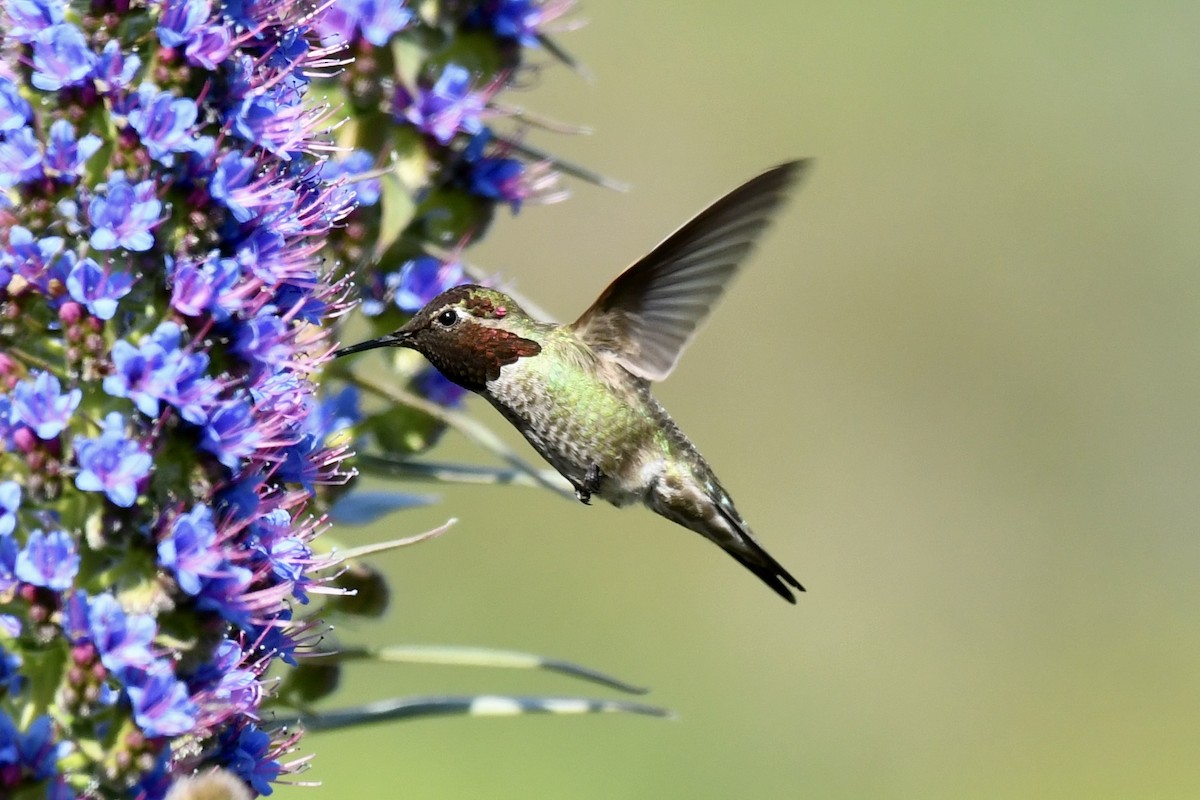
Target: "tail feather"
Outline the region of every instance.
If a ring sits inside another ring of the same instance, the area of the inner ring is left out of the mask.
[[[788,585],[801,592],[807,591],[790,573],[759,544],[744,521],[730,508],[724,503],[717,502],[716,506],[724,518],[736,532],[736,541],[717,542],[723,549],[783,598],[792,604],[796,604],[796,598]]]

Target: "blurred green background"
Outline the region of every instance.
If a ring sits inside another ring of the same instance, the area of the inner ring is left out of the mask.
[[[532,133],[531,141],[635,185],[626,195],[574,183],[570,202],[505,214],[472,260],[501,272],[562,319],[572,319],[618,271],[707,202],[771,164],[800,155],[819,159],[809,179],[658,395],[707,456],[766,545],[810,590],[793,609],[713,546],[647,512],[576,505],[535,489],[465,488],[443,492],[445,502],[345,536],[359,542],[420,531],[456,514],[461,524],[440,540],[378,559],[395,581],[394,609],[382,624],[340,630],[345,641],[473,644],[523,649],[574,660],[654,688],[647,700],[675,710],[677,721],[621,716],[430,720],[310,737],[320,790],[282,790],[282,797],[617,798],[1194,798],[1200,795],[1200,540],[1198,526],[1200,355],[1200,5],[1191,3],[845,3],[592,0],[579,12],[590,24],[559,40],[596,72],[594,86],[556,67],[507,101],[597,129],[591,138]],[[341,702],[436,692],[607,693],[553,675],[395,666],[350,670]],[[458,437],[447,435],[438,457],[485,461]],[[500,417],[476,400],[471,410],[499,429]]]

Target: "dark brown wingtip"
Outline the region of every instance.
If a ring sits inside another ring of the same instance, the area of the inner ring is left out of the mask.
[[[811,170],[814,160],[809,158],[786,161],[767,170],[750,180],[736,191],[748,190],[752,193],[758,194],[766,192],[780,194],[789,193],[799,181]]]

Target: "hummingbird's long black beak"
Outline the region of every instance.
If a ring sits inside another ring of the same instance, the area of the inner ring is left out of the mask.
[[[403,346],[410,336],[407,332],[399,331],[394,333],[337,350],[333,353],[333,357],[337,358],[356,353],[377,348],[393,346]]]

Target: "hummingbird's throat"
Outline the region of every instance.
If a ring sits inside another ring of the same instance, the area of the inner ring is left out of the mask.
[[[535,356],[541,352],[541,347],[537,342],[506,330],[480,325],[472,325],[469,334],[457,336],[450,342],[440,341],[425,354],[434,365],[449,378],[469,389],[480,390],[489,382],[499,378],[502,367],[515,363],[521,358]]]

